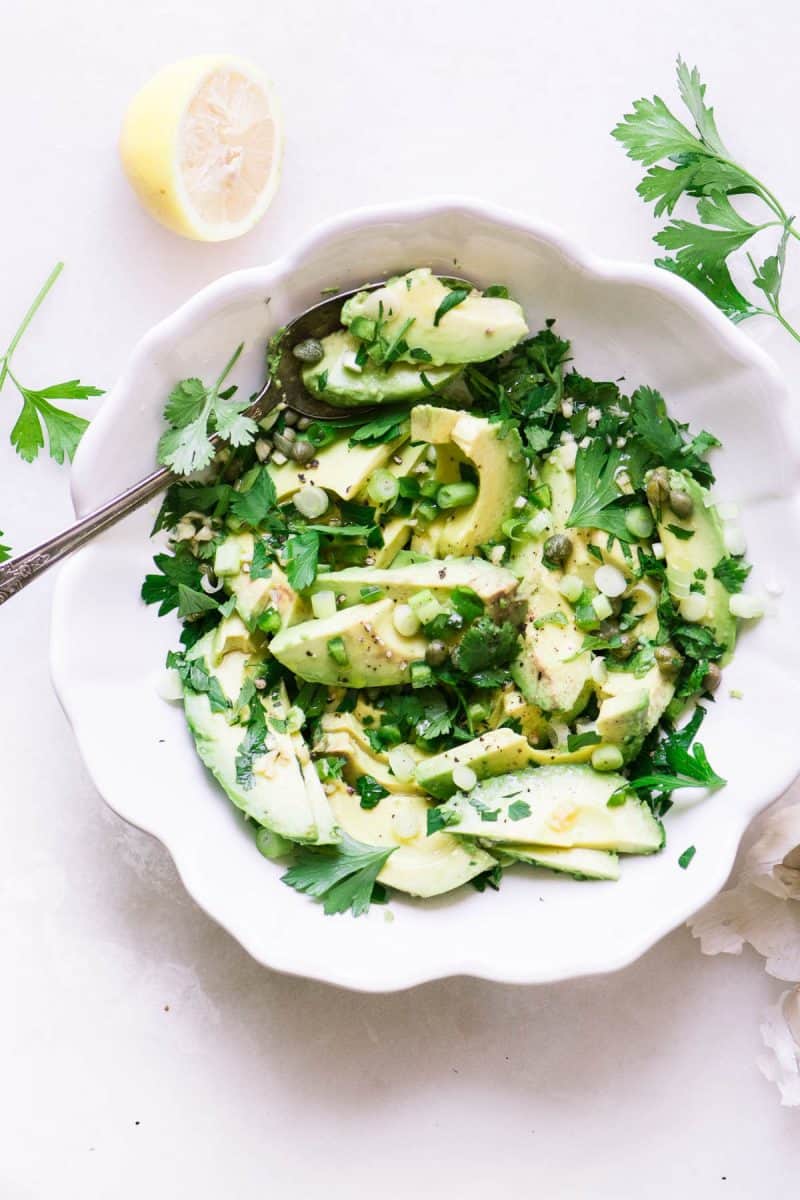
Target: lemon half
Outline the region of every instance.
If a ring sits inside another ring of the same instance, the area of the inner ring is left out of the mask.
[[[133,97],[124,119],[119,147],[125,172],[144,207],[161,224],[185,237],[205,241],[223,241],[248,232],[260,220],[273,198],[279,182],[284,132],[278,104],[271,84],[255,66],[231,55],[189,57],[161,70]]]

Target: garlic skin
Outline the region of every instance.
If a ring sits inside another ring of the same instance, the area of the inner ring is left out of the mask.
[[[736,884],[718,895],[688,923],[693,935],[700,940],[702,952],[709,955],[720,953],[739,954],[746,942],[765,958],[765,969],[771,976],[799,985],[783,992],[776,1003],[764,1012],[760,1028],[766,1051],[757,1060],[757,1065],[766,1078],[778,1086],[783,1106],[800,1106],[800,803],[773,807],[760,822],[760,835],[747,852]]]
[[[758,1057],[757,1064],[765,1078],[777,1086],[781,1096],[781,1104],[787,1107],[800,1106],[800,986],[783,992],[775,1005],[766,1009],[763,1014],[760,1029],[766,1052]]]

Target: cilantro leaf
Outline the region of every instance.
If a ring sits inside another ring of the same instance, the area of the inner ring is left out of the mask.
[[[247,490],[235,492],[230,501],[230,512],[253,529],[258,529],[275,507],[277,499],[276,488],[269,471],[266,467],[261,467]]]
[[[512,802],[508,809],[508,816],[513,821],[524,819],[531,815],[531,808],[527,801],[519,799]]]
[[[264,542],[257,539],[254,544],[253,557],[250,566],[249,578],[254,581],[261,579],[269,578],[271,574],[271,558]]]
[[[508,621],[498,625],[488,617],[484,616],[478,618],[465,632],[452,653],[452,661],[457,670],[467,675],[503,666],[512,661],[517,651],[519,636],[517,628]]]
[[[175,652],[170,652],[167,657],[167,667],[177,670],[183,685],[195,693],[207,695],[211,709],[215,712],[225,712],[230,708],[230,704],[216,676],[208,672],[202,661],[195,659],[188,659],[182,654]]]
[[[392,441],[402,436],[408,429],[408,418],[407,411],[394,410],[383,414],[366,423],[360,423],[351,435],[350,440],[350,445],[377,445]]]
[[[616,476],[622,461],[619,449],[607,448],[602,439],[593,439],[589,447],[578,451],[575,466],[576,498],[566,524],[570,527],[602,529],[623,542],[634,540],[626,527],[624,510],[620,503],[620,491],[616,482]]]
[[[669,417],[665,400],[659,391],[650,387],[643,386],[636,389],[631,398],[631,416],[633,427],[641,443],[648,453],[650,462],[678,470],[687,470],[705,486],[713,482],[714,477],[709,465],[702,456],[710,449],[721,444],[714,436],[704,431],[689,442],[685,440],[683,427]]]
[[[741,592],[752,568],[740,557],[726,556],[720,560],[713,569],[713,576],[721,582],[724,588],[731,594]]]
[[[692,744],[707,711],[698,704],[689,723],[680,730],[671,730],[663,740],[652,739],[632,765],[631,773],[634,777],[626,783],[625,788],[655,794],[660,797],[669,796],[677,789],[704,787],[715,790],[725,785],[726,781],[715,772],[709,763],[703,747],[698,743]]]
[[[773,316],[799,341],[800,333],[787,322],[779,307],[788,236],[799,236],[794,221],[772,191],[736,162],[720,136],[713,108],[705,102],[706,87],[696,67],[690,68],[679,56],[676,68],[679,95],[694,122],[694,132],[679,120],[659,97],[639,100],[611,133],[625,148],[629,156],[648,168],[636,190],[643,200],[654,205],[655,216],[672,215],[680,199],[693,198],[700,223],[675,218],[655,235],[655,242],[676,254],[656,260],[656,265],[681,276],[707,296],[731,321],[738,322],[758,314]],[[749,253],[754,286],[761,291],[767,307],[752,302],[734,283],[727,262],[757,233],[772,226],[779,230],[777,248],[758,268]],[[735,208],[731,198],[743,194],[755,196],[766,211],[750,221]]]
[[[178,583],[177,587],[178,599],[178,617],[185,618],[195,616],[203,612],[219,609],[219,602],[213,597],[184,583]]]
[[[215,450],[212,438],[217,436],[235,446],[251,444],[257,432],[257,425],[245,412],[249,402],[231,400],[231,391],[221,394],[222,385],[237,361],[243,349],[240,344],[214,383],[209,387],[196,377],[179,381],[172,390],[165,405],[164,417],[169,427],[159,440],[158,461],[180,475],[192,474],[212,462]]]
[[[396,847],[382,848],[365,845],[343,834],[341,842],[333,846],[298,848],[295,863],[282,877],[282,882],[305,894],[322,901],[326,916],[349,911],[356,917],[368,910],[378,874]]]
[[[389,794],[388,789],[382,786],[372,775],[366,774],[357,778],[355,788],[360,798],[360,808],[368,810],[375,808],[383,797]]]
[[[141,589],[141,596],[146,604],[159,604],[158,615],[163,616],[180,607],[180,586],[199,592],[201,576],[199,564],[186,547],[181,545],[173,555],[163,553],[155,556],[154,562],[160,574],[147,574]]]
[[[320,535],[316,532],[310,531],[289,536],[286,542],[286,574],[290,586],[297,591],[302,591],[311,586],[316,576],[320,545]]]

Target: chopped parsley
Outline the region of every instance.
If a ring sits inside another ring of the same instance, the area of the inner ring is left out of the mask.
[[[380,848],[364,845],[344,834],[341,841],[334,846],[310,847],[298,847],[295,853],[295,862],[282,877],[282,881],[292,888],[323,902],[324,912],[328,915],[350,912],[357,918],[369,909],[378,875],[396,847]]]

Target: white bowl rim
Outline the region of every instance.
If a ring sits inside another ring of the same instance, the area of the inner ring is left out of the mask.
[[[73,464],[70,487],[75,514],[83,516],[90,506],[88,496],[95,454],[114,419],[112,399],[156,347],[177,338],[198,319],[211,312],[246,283],[267,288],[330,241],[369,224],[412,222],[439,215],[466,215],[510,228],[543,242],[595,277],[619,283],[637,284],[671,299],[701,323],[734,360],[761,370],[774,390],[776,417],[786,435],[787,457],[794,471],[793,499],[800,500],[800,457],[786,415],[790,397],[786,381],[773,359],[727,318],[701,293],[677,275],[652,265],[600,257],[551,224],[472,197],[445,194],[412,202],[357,207],[320,223],[272,263],[228,273],[203,288],[143,335],[134,347],[120,375],[83,438]],[[620,970],[633,962],[698,910],[696,901],[674,905],[661,923],[654,921],[639,940],[630,939],[616,956],[604,949],[601,958],[591,961],[585,953],[572,965],[549,970],[524,963],[519,971],[495,970],[489,961],[467,959],[438,971],[399,964],[394,974],[384,971],[379,981],[348,970],[317,969],[303,960],[302,951],[264,955],[242,932],[221,919],[203,897],[201,881],[193,879],[179,843],[159,830],[156,822],[147,822],[117,805],[101,791],[102,798],[121,818],[160,840],[171,856],[184,886],[198,905],[261,964],[285,973],[363,992],[380,993],[403,990],[440,978],[472,977],[510,984],[546,983]],[[72,702],[62,651],[65,613],[72,591],[71,581],[79,556],[61,568],[54,592],[51,625],[50,665],[55,692],[73,729],[91,779],[98,781],[91,750],[82,735],[83,723]],[[769,796],[758,795],[728,827],[730,853],[719,857],[717,870],[709,871],[706,903],[725,885],[744,831],[755,815],[784,792],[800,773],[800,744],[795,765],[787,770],[777,791],[773,785]]]

